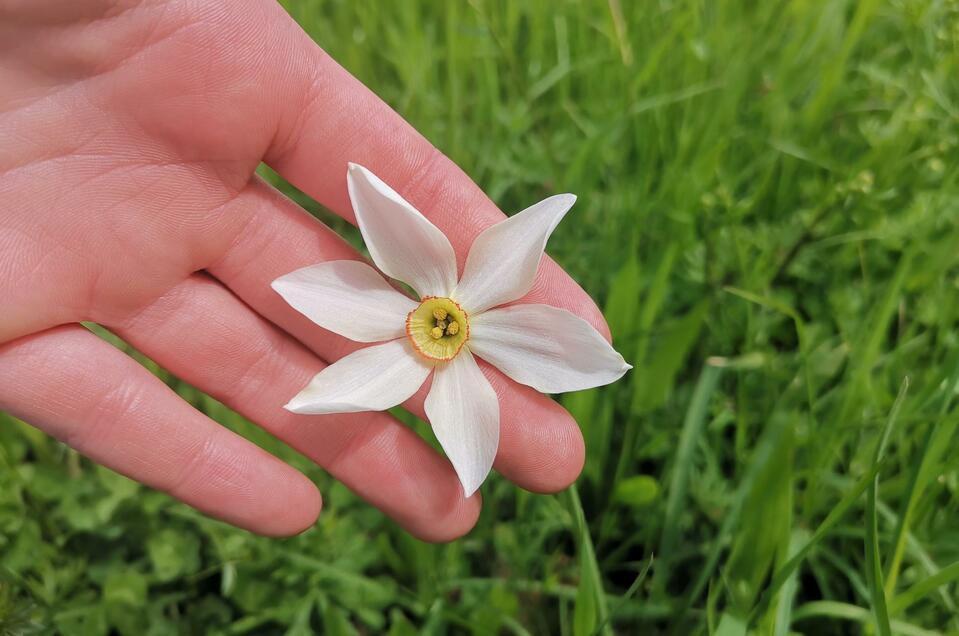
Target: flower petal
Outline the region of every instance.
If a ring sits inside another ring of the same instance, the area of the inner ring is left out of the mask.
[[[456,282],[457,269],[454,251],[446,236],[425,217],[391,188],[367,169],[351,162],[348,171],[348,188],[358,225],[373,261],[386,274],[410,285],[422,296],[448,296]]]
[[[491,469],[499,441],[499,405],[497,396],[468,350],[464,349],[450,362],[437,368],[430,391],[425,401],[425,411],[436,436],[454,467],[463,486],[466,498],[471,496],[483,482]]]
[[[320,414],[386,410],[403,402],[416,392],[427,378],[432,368],[412,351],[407,339],[403,338],[361,349],[340,359],[317,374],[306,387],[291,400],[284,408],[292,412],[302,414]]]
[[[417,307],[417,303],[396,290],[373,268],[359,261],[343,260],[320,263],[300,269],[276,279],[271,285],[292,307],[320,326],[352,340],[360,342],[377,342],[402,337],[405,332],[405,321],[408,314]]]
[[[565,310],[546,305],[534,304],[522,304],[490,311],[471,317],[471,337],[467,346],[477,355],[498,368],[515,381],[532,387],[544,393],[557,393],[580,390],[608,384],[618,379],[631,367],[589,323]]]
[[[474,313],[521,298],[531,289],[548,238],[559,222],[577,199],[573,194],[561,194],[550,197],[483,231],[474,241],[469,252],[463,275],[452,296],[469,312]]]

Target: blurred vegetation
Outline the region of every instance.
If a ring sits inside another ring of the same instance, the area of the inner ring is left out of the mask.
[[[959,2],[951,0],[720,1],[419,1],[287,0],[284,5],[311,36],[453,158],[508,212],[554,192],[576,192],[580,201],[551,240],[549,252],[604,305],[618,347],[636,368],[617,385],[561,397],[582,425],[588,444],[587,468],[575,488],[555,496],[533,496],[494,476],[484,487],[485,509],[476,530],[459,542],[435,547],[414,540],[298,456],[217,403],[144,361],[200,409],[292,462],[320,483],[327,505],[318,526],[291,540],[262,539],[209,520],[166,497],[93,465],[9,416],[0,423],[0,635],[55,631],[66,634],[561,634],[958,634],[959,514],[955,438],[959,363]],[[303,197],[287,189],[303,205],[330,219]]]

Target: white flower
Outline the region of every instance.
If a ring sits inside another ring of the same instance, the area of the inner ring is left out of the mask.
[[[419,302],[399,292],[373,268],[356,260],[332,261],[309,266],[276,279],[271,285],[289,304],[318,325],[354,341],[379,344],[353,352],[321,371],[285,408],[297,414],[319,414],[385,410],[406,401],[433,375],[432,385],[425,403],[426,414],[438,439],[457,472],[467,497],[476,491],[491,469],[499,441],[499,406],[497,396],[477,364],[474,355],[486,360],[511,378],[545,393],[574,391],[612,383],[631,368],[589,323],[567,311],[538,303],[495,308],[522,297],[531,289],[548,236],[576,200],[571,194],[555,195],[485,230],[475,239],[459,281],[453,248],[444,234],[391,188],[364,167],[350,163],[347,184],[358,224],[373,261],[384,274],[409,284],[420,296]]]

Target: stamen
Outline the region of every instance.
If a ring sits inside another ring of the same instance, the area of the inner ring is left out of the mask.
[[[444,333],[442,329],[438,326],[432,328],[430,332],[431,337],[438,340],[442,337]]]
[[[454,321],[449,324],[446,329],[446,335],[456,335],[459,331],[459,323]]]
[[[434,309],[432,313],[434,318],[439,321],[443,321],[447,318],[448,314],[447,310],[441,307]]]

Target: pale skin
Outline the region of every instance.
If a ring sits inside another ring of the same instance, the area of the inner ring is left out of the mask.
[[[386,412],[303,417],[281,407],[320,370],[358,345],[321,329],[294,310],[269,287],[272,279],[315,262],[363,258],[337,235],[253,175],[261,160],[334,213],[353,221],[345,177],[350,160],[368,166],[445,232],[456,250],[460,272],[474,236],[505,216],[462,171],[315,44],[273,0],[0,0],[0,409],[38,427],[92,459],[229,523],[266,535],[291,535],[311,526],[321,511],[321,495],[306,476],[195,410],[140,365],[78,324],[83,320],[99,323],[182,379],[215,397],[303,453],[419,539],[449,541],[469,531],[480,513],[480,495],[466,498],[449,461]],[[481,364],[501,402],[501,439],[494,469],[518,486],[536,492],[556,492],[576,480],[585,455],[580,429],[561,405]],[[580,315],[609,337],[602,316],[587,294],[549,258],[543,258],[535,287],[523,301],[552,304]],[[424,389],[403,406],[422,417]]]

